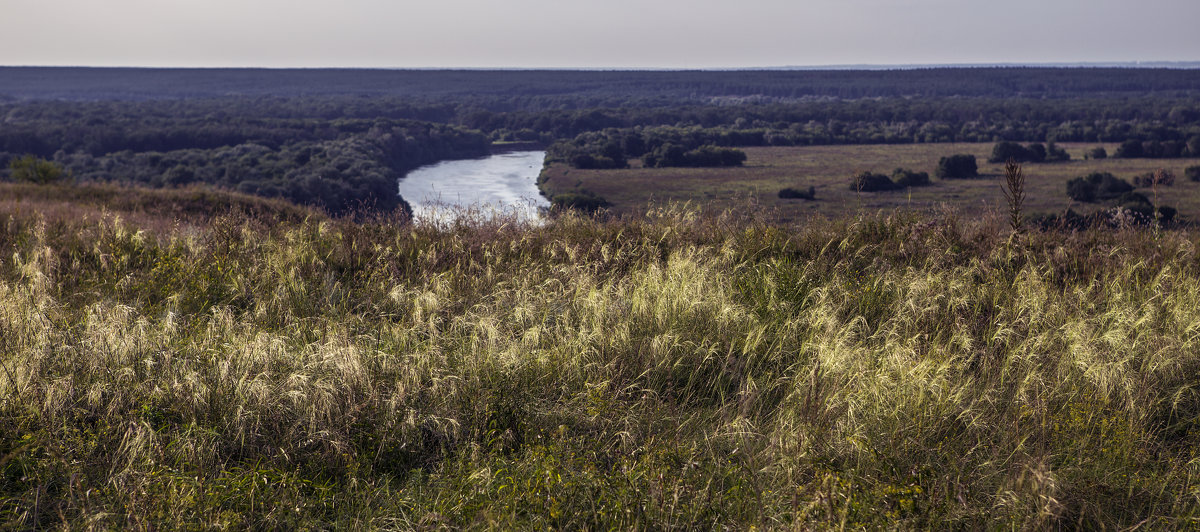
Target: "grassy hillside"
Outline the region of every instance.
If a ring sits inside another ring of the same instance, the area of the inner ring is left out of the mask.
[[[750,199],[762,208],[774,210],[776,219],[796,222],[814,214],[837,217],[894,208],[929,209],[944,205],[970,212],[1005,210],[1005,201],[999,187],[1004,164],[987,162],[994,143],[950,143],[942,144],[867,145],[742,148],[749,158],[741,168],[641,168],[637,161],[628,169],[590,170],[571,168],[558,162],[544,170],[542,188],[550,195],[588,190],[610,202],[612,210],[620,214],[641,213],[650,205],[686,201],[717,211],[738,207]],[[1111,154],[1117,147],[1113,144],[1062,143],[1074,160],[1060,163],[1026,164],[1024,168],[1027,178],[1027,213],[1061,213],[1069,208],[1085,213],[1103,207],[1071,201],[1066,192],[1067,181],[1096,171],[1110,172],[1126,180],[1164,167],[1178,177],[1174,186],[1159,188],[1160,203],[1178,208],[1183,219],[1200,220],[1200,184],[1184,178],[1184,168],[1200,164],[1200,159],[1119,159],[1083,160],[1086,149],[1104,145]],[[935,180],[932,186],[895,191],[859,193],[849,188],[852,177],[863,170],[888,175],[898,167],[934,174],[939,158],[959,153],[976,155],[979,165],[980,179]],[[816,191],[816,201],[778,199],[779,190],[788,187],[805,189],[811,185]],[[1149,197],[1155,194],[1149,189],[1140,189]]]
[[[270,199],[203,186],[166,189],[149,189],[135,186],[91,183],[78,185],[44,186],[26,183],[0,182],[0,216],[19,218],[35,216],[52,223],[59,223],[116,216],[162,233],[174,225],[205,225],[218,218],[236,215],[246,222],[296,223],[306,219],[326,219],[325,211],[299,206],[281,199]]]
[[[15,528],[434,528],[1043,528],[1056,527],[1174,529],[1197,525],[1200,487],[1200,334],[1200,234],[1130,230],[1009,236],[997,220],[899,213],[779,227],[752,217],[704,217],[668,210],[635,219],[603,221],[567,216],[538,227],[486,220],[426,228],[307,217],[272,223],[232,214],[189,226],[137,220],[117,208],[98,216],[55,216],[13,207],[9,198],[0,216],[0,520]]]

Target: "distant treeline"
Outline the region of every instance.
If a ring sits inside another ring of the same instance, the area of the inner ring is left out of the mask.
[[[309,96],[398,97],[410,101],[449,101],[484,106],[493,110],[607,107],[620,107],[632,104],[658,106],[692,102],[736,101],[740,99],[793,100],[809,98],[978,97],[1076,98],[1101,94],[1194,96],[1200,92],[1200,70],[1173,69],[1014,67],[877,70],[600,71],[285,69],[177,69],[0,67],[0,96],[18,99],[137,100],[239,96]]]
[[[549,160],[564,162],[578,168],[623,168],[629,158],[642,158],[652,166],[721,166],[725,164],[655,164],[664,145],[684,150],[695,150],[707,147],[744,147],[843,144],[892,144],[930,142],[983,142],[1001,139],[1037,138],[1050,140],[1048,145],[1033,143],[1028,149],[1008,140],[997,144],[1003,148],[1017,146],[1021,155],[1004,148],[992,156],[997,162],[1012,157],[1022,161],[1040,162],[1069,159],[1065,152],[1055,146],[1055,140],[1081,142],[1105,142],[1124,141],[1114,156],[1126,158],[1155,158],[1200,157],[1200,127],[1193,125],[1178,128],[1152,124],[1130,123],[1099,136],[1062,134],[1064,128],[1053,128],[1051,133],[1035,136],[987,135],[979,131],[945,131],[942,135],[921,133],[935,131],[938,126],[925,123],[910,128],[894,124],[860,123],[853,126],[838,122],[828,124],[814,123],[794,124],[786,128],[740,129],[725,126],[709,127],[674,127],[670,126],[615,128],[581,134],[552,144],[548,151]]]
[[[0,165],[21,154],[32,154],[52,160],[82,181],[130,181],[153,186],[172,187],[203,183],[268,197],[282,197],[297,203],[320,206],[335,214],[357,209],[392,210],[402,205],[396,190],[396,180],[412,169],[445,159],[476,157],[487,154],[490,142],[484,134],[451,125],[401,120],[279,120],[236,118],[189,119],[131,113],[122,119],[94,120],[83,117],[73,124],[41,119],[0,127]]]
[[[754,146],[955,142],[1124,142],[1116,156],[1174,157],[1192,154],[1200,128],[1200,71],[1155,69],[982,68],[893,71],[767,71],[715,72],[191,70],[0,68],[0,119],[0,163],[29,154],[56,162],[78,179],[101,181],[127,180],[167,187],[199,182],[321,206],[337,213],[363,206],[395,208],[395,179],[422,164],[486,154],[490,141],[531,141],[550,146],[550,157],[588,168],[622,167],[635,157],[648,166],[738,165],[745,156],[735,147]]]

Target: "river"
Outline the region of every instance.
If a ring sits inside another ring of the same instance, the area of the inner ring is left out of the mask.
[[[545,157],[545,151],[518,151],[498,154],[479,159],[445,161],[416,169],[399,180],[399,194],[412,206],[414,218],[419,221],[445,220],[452,219],[456,213],[473,212],[511,214],[526,220],[537,220],[540,216],[540,209],[548,207],[549,203],[540,195],[535,182],[542,168]]]

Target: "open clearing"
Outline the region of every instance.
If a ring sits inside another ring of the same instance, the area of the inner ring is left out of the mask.
[[[1002,165],[986,162],[994,143],[956,143],[948,144],[861,145],[743,148],[749,158],[742,168],[640,168],[640,161],[631,160],[631,168],[618,170],[579,170],[557,162],[544,171],[544,190],[552,194],[586,189],[606,199],[618,214],[641,213],[648,205],[687,201],[715,211],[757,204],[772,210],[781,221],[801,219],[812,215],[837,216],[857,211],[899,208],[927,209],[947,206],[969,211],[1004,210],[1005,200],[1000,188]],[[1184,167],[1200,164],[1200,159],[1123,159],[1083,160],[1084,150],[1103,145],[1111,155],[1116,149],[1116,144],[1066,143],[1060,145],[1072,155],[1072,161],[1060,163],[1025,164],[1027,197],[1024,210],[1030,214],[1061,212],[1070,207],[1081,213],[1101,208],[1102,204],[1080,204],[1067,198],[1065,183],[1071,179],[1095,171],[1107,171],[1132,182],[1133,177],[1162,168],[1176,174],[1176,185],[1159,189],[1156,204],[1175,206],[1184,219],[1200,220],[1200,183],[1187,181],[1183,174]],[[940,157],[967,152],[978,157],[980,177],[975,179],[941,180],[934,178],[931,186],[889,192],[859,193],[849,189],[852,176],[864,170],[890,175],[897,166],[933,174]],[[816,201],[778,199],[777,192],[786,186],[805,189],[811,185],[816,189]],[[1153,200],[1154,190],[1138,189]]]

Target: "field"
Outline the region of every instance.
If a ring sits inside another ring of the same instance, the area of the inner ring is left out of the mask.
[[[929,144],[743,148],[749,158],[741,168],[640,168],[639,161],[631,161],[632,168],[620,170],[578,170],[559,164],[550,165],[543,173],[543,189],[552,194],[586,189],[609,201],[616,213],[642,213],[649,205],[683,201],[717,211],[754,204],[773,212],[773,218],[784,221],[804,219],[814,214],[832,217],[874,210],[900,208],[929,209],[947,206],[967,212],[998,212],[1007,208],[999,186],[1003,165],[987,163],[993,144]],[[1031,214],[1060,213],[1069,207],[1080,213],[1098,209],[1099,205],[1080,204],[1067,198],[1065,184],[1071,179],[1095,171],[1110,172],[1131,182],[1134,176],[1163,168],[1176,173],[1176,185],[1158,190],[1159,204],[1177,207],[1183,218],[1200,221],[1200,183],[1185,181],[1183,168],[1200,164],[1200,159],[1122,159],[1082,160],[1085,149],[1103,145],[1111,155],[1117,146],[1109,144],[1062,144],[1072,156],[1071,162],[1024,165],[1027,182],[1026,211]],[[897,166],[930,173],[933,186],[888,192],[858,193],[848,188],[852,175],[865,170],[890,175]],[[958,153],[974,154],[979,162],[981,178],[942,181],[932,177],[939,158]],[[816,191],[816,201],[778,199],[777,192],[786,186],[805,189],[811,185]],[[1154,192],[1148,189],[1140,191],[1153,199]]]
[[[969,213],[893,213],[775,226],[734,213],[712,218],[670,208],[629,220],[565,215],[540,225],[470,219],[440,227],[403,225],[389,219],[332,219],[283,204],[216,192],[0,185],[0,524],[12,529],[883,529],[1184,529],[1200,523],[1200,235],[1187,229],[1008,233],[1003,218]],[[120,194],[104,208],[89,197]]]

